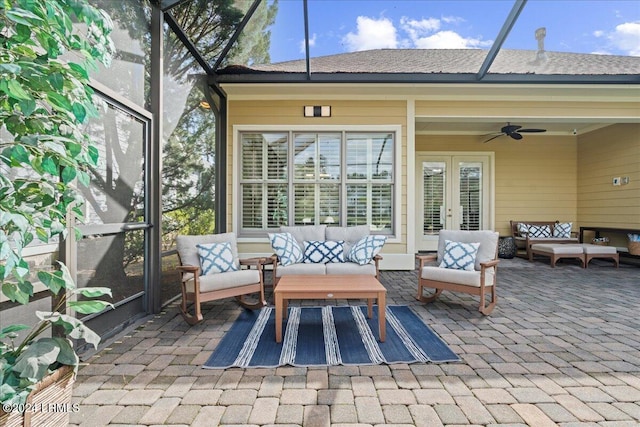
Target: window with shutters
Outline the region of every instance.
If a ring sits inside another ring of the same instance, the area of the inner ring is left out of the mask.
[[[240,236],[263,236],[265,231],[273,231],[284,225],[300,225],[323,224],[330,226],[368,225],[378,234],[392,235],[394,231],[395,133],[391,132],[240,132],[241,151],[240,156]]]

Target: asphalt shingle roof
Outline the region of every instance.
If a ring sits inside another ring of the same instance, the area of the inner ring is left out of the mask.
[[[488,52],[480,49],[378,49],[310,58],[310,68],[312,73],[383,73],[438,74],[474,74],[478,72]],[[640,57],[552,52],[546,52],[540,56],[536,50],[512,50],[502,49],[496,57],[488,73],[507,74],[580,75],[640,75]],[[285,73],[306,73],[306,60],[295,60],[271,64],[253,65],[249,67],[231,65],[219,71],[220,74],[235,74],[268,72]]]

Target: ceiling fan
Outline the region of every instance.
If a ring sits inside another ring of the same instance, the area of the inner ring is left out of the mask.
[[[506,126],[502,127],[500,133],[496,134],[483,142],[486,143],[501,136],[506,135],[516,140],[520,140],[524,137],[520,133],[537,133],[546,132],[546,129],[532,128],[523,128],[519,125],[513,125],[508,122]]]

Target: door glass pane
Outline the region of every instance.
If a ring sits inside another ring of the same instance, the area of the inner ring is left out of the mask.
[[[446,210],[445,201],[445,184],[446,164],[443,162],[423,162],[423,186],[424,190],[423,223],[423,231],[424,235],[436,235],[445,225],[445,214]]]
[[[481,219],[482,215],[482,163],[472,162],[461,162],[459,165],[459,180],[460,184],[459,191],[459,204],[461,208],[460,215],[460,230],[478,230],[482,229]]]

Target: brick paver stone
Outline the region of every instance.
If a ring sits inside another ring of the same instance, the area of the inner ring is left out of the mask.
[[[374,397],[356,397],[355,400],[356,409],[358,416],[358,422],[363,423],[378,424],[386,422],[378,399]]]
[[[536,406],[532,404],[513,404],[512,407],[522,418],[527,424],[531,426],[542,427],[557,427],[557,424],[547,416]]]
[[[309,405],[304,407],[303,420],[303,425],[306,427],[330,427],[330,407],[326,405]]]
[[[180,403],[180,398],[173,397],[171,398],[164,398],[157,400],[149,410],[144,414],[140,420],[140,424],[163,424],[169,416]]]
[[[279,399],[271,397],[267,398],[260,398],[256,399],[249,417],[249,423],[262,425],[275,423],[279,403]]]

